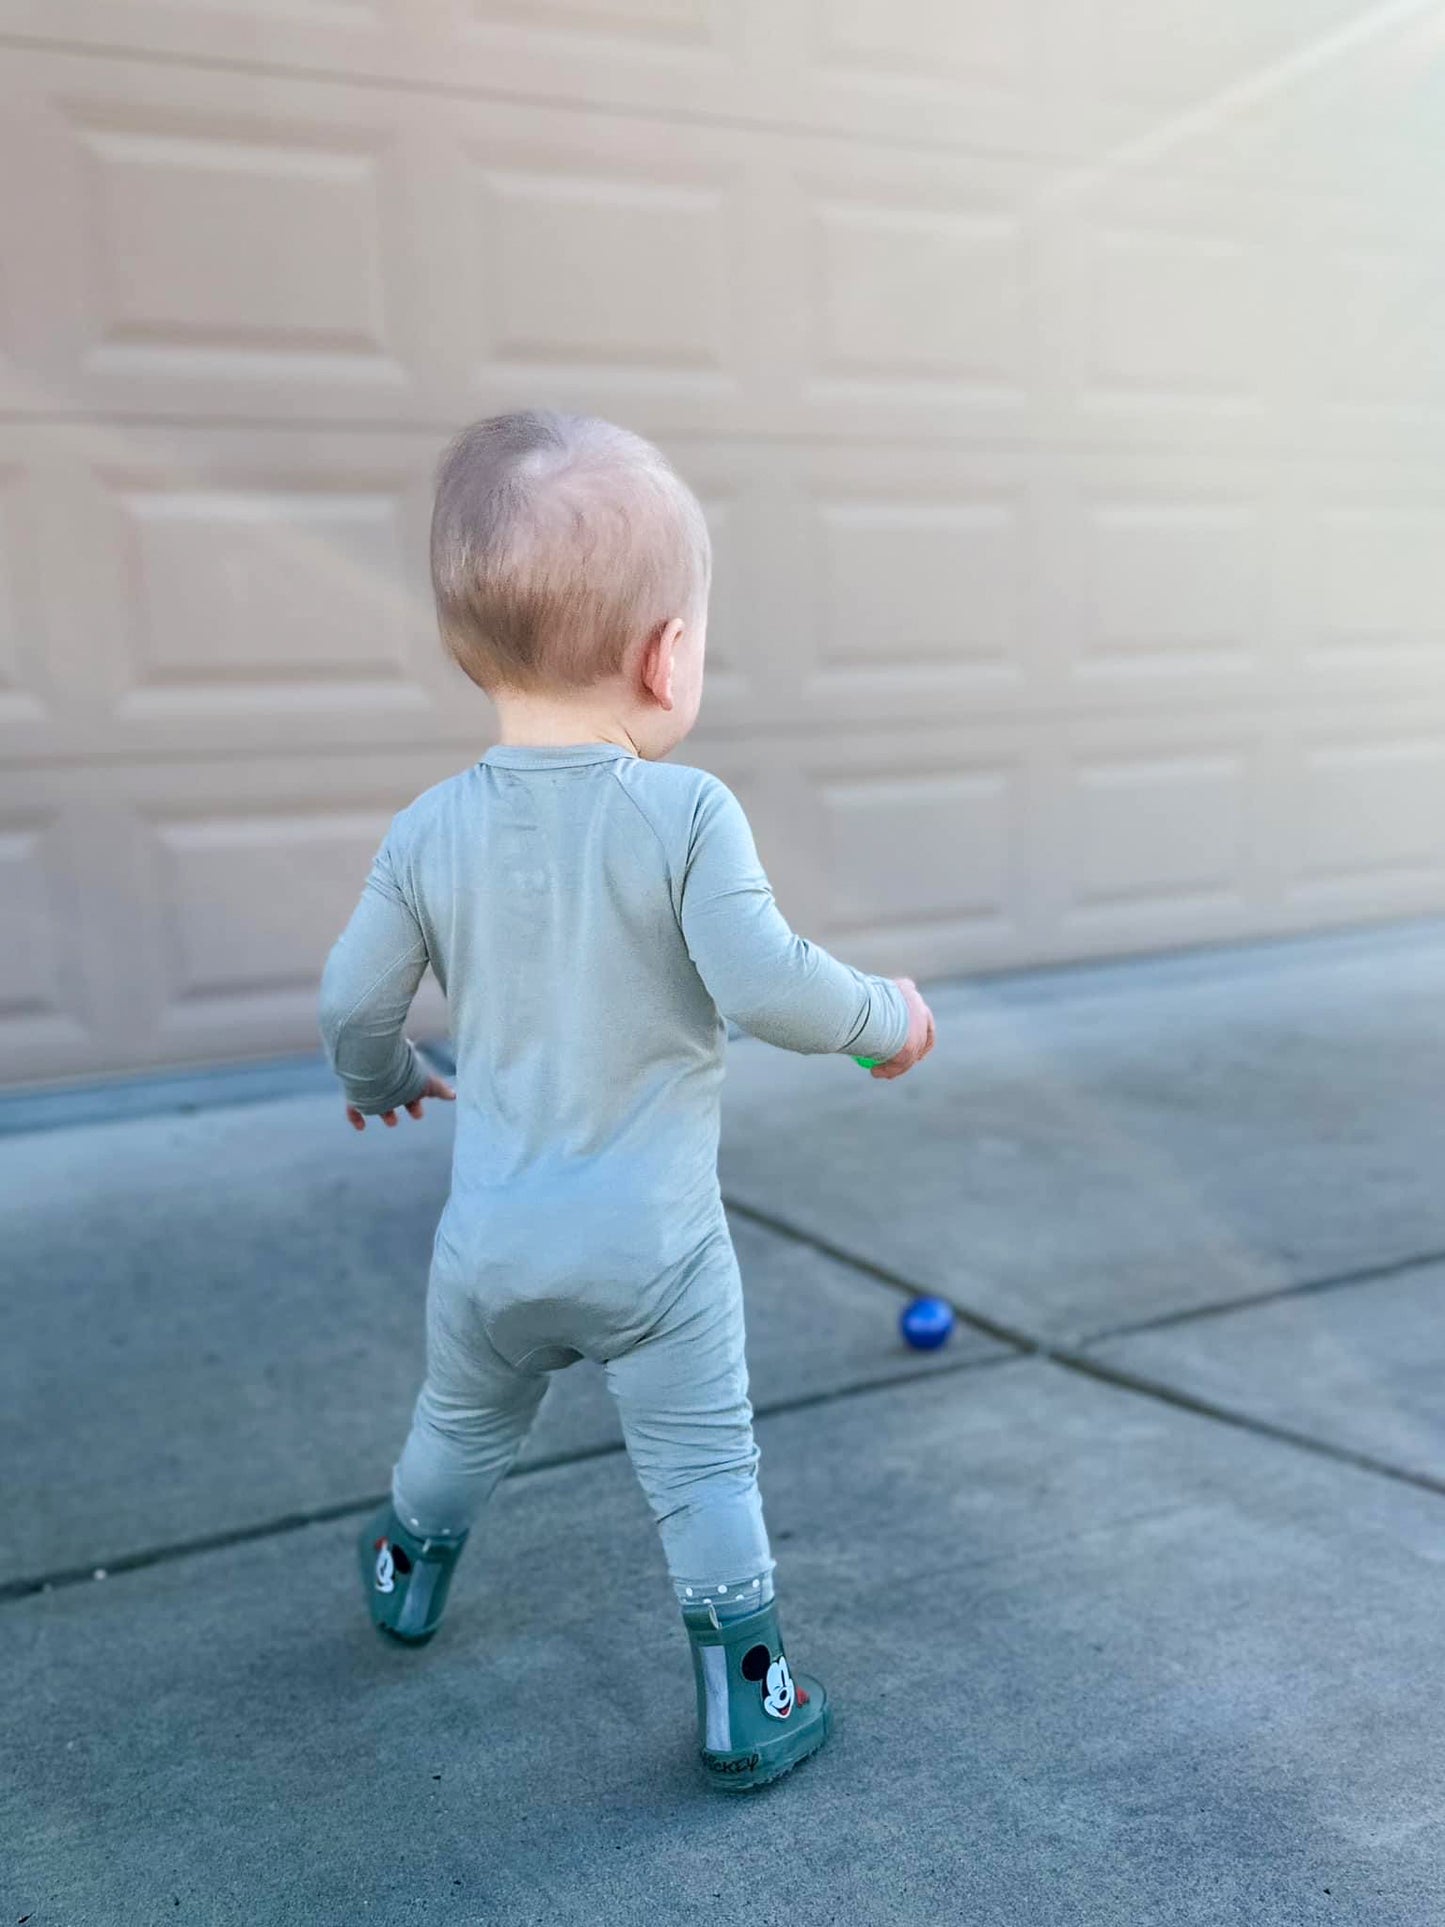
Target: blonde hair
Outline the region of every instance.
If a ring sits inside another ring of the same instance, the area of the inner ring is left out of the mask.
[[[431,531],[431,571],[442,641],[460,666],[480,687],[530,689],[584,685],[618,672],[627,646],[674,618],[694,619],[705,605],[711,566],[709,537],[700,505],[658,449],[640,436],[601,420],[537,410],[497,416],[471,425],[454,439],[439,464]]]

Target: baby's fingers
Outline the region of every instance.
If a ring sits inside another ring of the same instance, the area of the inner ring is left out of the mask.
[[[405,1109],[412,1118],[420,1120],[424,1116],[423,1105],[421,1099],[415,1099],[406,1104]]]
[[[387,1128],[394,1128],[397,1124],[398,1120],[396,1111],[393,1109],[381,1114],[382,1121]]]

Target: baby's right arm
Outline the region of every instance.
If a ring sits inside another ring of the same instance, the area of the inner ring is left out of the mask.
[[[452,1098],[451,1088],[434,1074],[404,1034],[404,1023],[428,961],[425,937],[409,902],[395,876],[389,838],[376,855],[357,907],[326,962],[321,988],[321,1031],[328,1060],[344,1085],[348,1118],[356,1129],[364,1129],[366,1115],[379,1115],[387,1125],[394,1125],[399,1108],[419,1118],[423,1098]]]
[[[690,955],[719,1010],[748,1033],[784,1048],[807,1053],[846,1052],[879,1060],[873,1076],[898,1076],[932,1048],[932,1016],[910,980],[893,980],[857,971],[793,932],[777,907],[742,807],[723,783],[712,781],[699,799],[681,893],[681,922]]]

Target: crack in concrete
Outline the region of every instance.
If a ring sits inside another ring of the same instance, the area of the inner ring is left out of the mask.
[[[1445,1478],[1407,1468],[1178,1389],[1168,1383],[1091,1356],[1086,1350],[1060,1344],[989,1318],[951,1299],[947,1300],[963,1324],[1012,1348],[1015,1356],[1040,1358],[1071,1372],[1208,1419],[1439,1496],[1445,1496]],[[919,1295],[922,1288],[913,1280],[789,1224],[786,1220],[731,1199],[726,1201],[729,1212],[864,1273],[909,1296]],[[1438,1262],[1436,1255],[1427,1255],[1341,1276],[1309,1281],[1241,1302],[1246,1305],[1350,1283],[1361,1283]],[[1214,1307],[1087,1338],[1081,1344],[1087,1346],[1163,1323],[1182,1324],[1191,1318],[1208,1316]]]
[[[294,1532],[372,1511],[390,1496],[383,1492],[281,1515],[274,1518],[30,1576],[0,1582],[0,1605],[46,1593],[75,1587]],[[1014,1361],[1018,1355],[1013,1349],[999,1353],[878,1377],[753,1408],[755,1418],[761,1420],[831,1403],[855,1396]],[[548,1455],[516,1467],[507,1475],[507,1482],[624,1453],[625,1443],[621,1439]]]
[[[1356,1285],[1379,1282],[1445,1263],[1445,1250],[1420,1253],[1396,1260],[1298,1281],[1256,1293],[1170,1313],[1089,1334],[1082,1342],[1090,1347],[1118,1339],[1173,1328],[1301,1296],[1323,1293]]]
[[[1094,1381],[1439,1496],[1445,1496],[1445,1481],[1187,1393],[1171,1385],[998,1321],[949,1299],[961,1324],[1005,1348],[997,1354],[877,1377],[755,1408],[757,1420],[837,1403],[845,1399],[1035,1357]],[[368,1495],[77,1566],[0,1582],[0,1604],[127,1574],[359,1515],[384,1503],[386,1493]],[[1179,1312],[1090,1335],[1080,1342],[1086,1347],[1138,1333],[1172,1327],[1282,1299],[1398,1276],[1445,1260],[1445,1253],[1427,1253],[1386,1264],[1303,1281],[1255,1296]],[[916,1281],[752,1205],[726,1197],[728,1212],[912,1298],[923,1293]],[[621,1439],[601,1445],[550,1455],[513,1469],[510,1480],[623,1453]]]

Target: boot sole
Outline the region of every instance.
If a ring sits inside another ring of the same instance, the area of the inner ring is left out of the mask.
[[[402,1647],[413,1648],[424,1646],[434,1639],[437,1627],[418,1635],[405,1635],[381,1623],[373,1621],[376,1631],[387,1641]]]
[[[806,1748],[772,1769],[762,1763],[754,1773],[746,1777],[731,1777],[713,1774],[704,1769],[708,1787],[719,1793],[733,1796],[744,1795],[772,1785],[815,1756],[830,1736],[832,1729],[832,1704],[825,1707],[817,1729],[817,1738]]]

